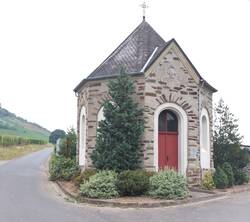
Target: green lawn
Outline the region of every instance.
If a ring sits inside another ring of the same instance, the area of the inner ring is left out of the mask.
[[[52,145],[51,144],[48,144],[44,145],[28,145],[22,146],[4,147],[0,147],[0,160],[10,160],[27,154],[30,153],[38,151],[48,147],[52,147]]]

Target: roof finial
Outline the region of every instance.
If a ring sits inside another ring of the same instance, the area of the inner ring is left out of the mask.
[[[145,20],[146,8],[148,8],[148,4],[147,6],[146,1],[142,1],[144,2],[140,5],[142,7],[143,11],[143,20]]]

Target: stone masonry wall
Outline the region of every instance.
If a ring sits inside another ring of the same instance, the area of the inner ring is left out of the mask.
[[[144,164],[147,169],[154,169],[154,128],[153,130],[154,122],[154,112],[158,106],[164,103],[173,103],[181,107],[186,112],[188,120],[188,164],[186,173],[189,185],[199,185],[201,180],[199,149],[200,140],[199,135],[199,92],[200,86],[198,77],[194,74],[189,65],[185,60],[176,47],[173,44],[169,49],[165,51],[146,73],[145,94],[145,108],[146,130],[144,136]]]

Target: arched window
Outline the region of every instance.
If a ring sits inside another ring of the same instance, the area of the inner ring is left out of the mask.
[[[210,167],[210,137],[209,128],[210,130],[209,122],[209,118],[208,113],[206,109],[203,109],[201,113],[200,122],[200,154],[201,168],[204,169],[209,169]]]
[[[105,107],[102,106],[99,110],[97,116],[97,126],[100,121],[106,119],[104,117],[103,108]]]
[[[80,166],[84,166],[85,165],[85,161],[86,145],[86,110],[84,106],[81,109],[79,123],[80,127],[79,125],[79,164]]]
[[[171,111],[167,110],[164,110],[160,113],[159,118],[159,123],[158,128],[159,126],[159,131],[178,132],[178,120],[176,115]]]
[[[208,149],[208,125],[206,116],[204,116],[206,115],[202,116],[202,127],[201,132],[202,130],[201,135],[201,148],[207,151]]]

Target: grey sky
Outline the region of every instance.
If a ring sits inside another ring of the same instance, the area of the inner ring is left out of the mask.
[[[76,125],[76,98],[72,90],[79,82],[89,74],[127,37],[142,20],[142,10],[139,6],[143,0],[108,0],[104,1],[92,0],[42,0],[0,0],[0,101],[4,107],[29,120],[36,122],[49,129],[61,128],[65,129],[71,125]],[[245,138],[244,142],[250,144],[249,125],[250,121],[249,112],[250,106],[248,100],[250,65],[249,67],[250,37],[250,0],[148,0],[149,7],[146,13],[146,19],[151,25],[166,41],[172,38],[176,39],[203,77],[212,85],[220,91],[213,97],[216,102],[221,96],[229,106],[231,110],[240,120],[240,129]]]

